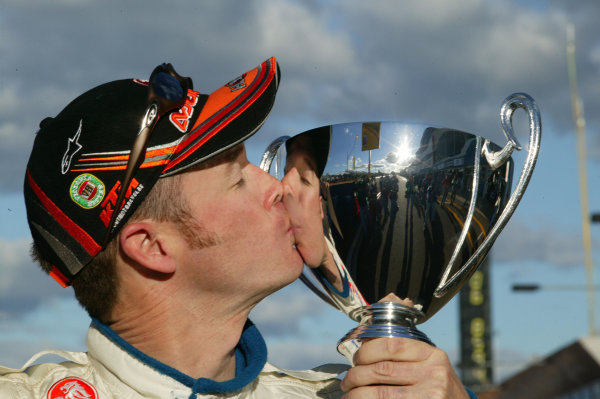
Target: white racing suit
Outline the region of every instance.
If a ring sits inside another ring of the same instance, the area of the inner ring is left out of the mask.
[[[254,325],[249,321],[236,349],[236,378],[221,383],[207,379],[194,379],[144,354],[126,342],[107,326],[94,319],[87,335],[88,353],[51,350],[38,353],[22,369],[11,369],[0,366],[0,399],[135,399],[141,398],[180,399],[217,398],[340,398],[343,393],[339,387],[339,380],[335,377],[347,369],[348,365],[326,365],[313,370],[291,371],[280,369],[266,362],[267,355],[266,346],[262,337]],[[66,360],[58,364],[52,363],[29,365],[45,354],[50,354],[62,357]]]

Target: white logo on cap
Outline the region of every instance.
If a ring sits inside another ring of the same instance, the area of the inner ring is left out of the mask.
[[[61,166],[61,171],[63,175],[67,173],[71,165],[72,159],[75,154],[83,147],[79,144],[78,140],[80,136],[82,129],[82,120],[80,120],[79,127],[77,131],[74,136],[68,139],[67,145],[67,149],[64,154],[62,159]]]

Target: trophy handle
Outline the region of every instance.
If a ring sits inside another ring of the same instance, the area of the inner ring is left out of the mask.
[[[434,293],[435,297],[439,298],[443,296],[466,275],[471,275],[478,266],[514,212],[523,195],[532,175],[539,152],[541,133],[541,119],[538,107],[532,97],[524,93],[514,93],[504,100],[500,113],[502,129],[508,141],[504,148],[497,152],[490,151],[490,143],[487,139],[481,151],[481,137],[477,137],[474,165],[475,170],[479,170],[480,153],[484,155],[492,168],[496,168],[502,165],[508,160],[514,149],[520,150],[521,147],[514,134],[512,123],[512,117],[516,109],[522,108],[528,113],[530,134],[529,143],[529,150],[517,185],[496,223],[482,243],[462,267],[451,278],[449,275],[465,239],[473,215],[479,181],[479,173],[474,173],[471,203],[467,215],[462,232],[453,254],[445,270],[442,278]]]
[[[264,171],[268,173],[270,169],[272,162],[275,157],[280,146],[286,142],[291,136],[281,136],[276,139],[272,141],[266,149],[262,156],[261,161],[259,167]],[[276,170],[275,172],[276,174],[280,171]],[[278,163],[276,166],[279,167]]]

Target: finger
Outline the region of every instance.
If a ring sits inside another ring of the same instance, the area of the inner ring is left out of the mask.
[[[393,302],[401,304],[406,306],[413,307],[414,307],[414,303],[410,298],[406,298],[402,299],[397,296],[392,292],[388,294],[383,298],[378,301],[379,302]]]
[[[354,365],[365,365],[387,360],[397,361],[412,362],[424,361],[432,355],[436,348],[424,342],[409,338],[403,338],[398,337],[394,338],[379,338],[370,340],[362,343],[361,348],[354,354]]]
[[[401,397],[411,397],[409,392],[420,393],[419,398],[451,398],[455,399],[468,397],[461,381],[447,359],[442,356],[434,356],[433,360],[429,362],[379,362],[371,365],[361,366],[356,366],[350,369],[341,383],[341,389],[346,392],[352,392],[361,387],[395,386],[405,388],[396,390],[375,390],[379,395],[392,392],[396,395],[401,392],[406,395]],[[375,396],[378,398],[387,396]],[[368,390],[366,392],[373,393]]]
[[[387,386],[383,385],[369,386],[364,386],[355,388],[344,395],[342,399],[375,399],[388,398],[411,399],[421,399],[425,398],[434,399],[469,399],[469,395],[461,384],[450,387],[445,387],[433,384],[431,385],[427,384],[427,386],[420,387],[416,386]]]
[[[395,386],[385,386],[364,386],[355,388],[344,395],[342,399],[370,399],[393,398],[410,398],[409,394],[414,391],[411,387]]]
[[[379,398],[384,397],[396,397],[409,398],[413,397],[450,398],[467,398],[467,393],[451,365],[446,352],[415,340],[414,345],[408,342],[407,350],[402,351],[403,343],[408,340],[396,338],[392,339],[379,338],[369,342],[364,343],[360,350],[367,349],[358,356],[365,356],[370,363],[358,365],[349,370],[341,384],[342,390],[352,394],[350,398],[363,393],[369,397]],[[371,351],[377,352],[382,351],[387,352],[389,357],[397,359],[406,358],[406,353],[420,346],[424,351],[417,350],[413,359],[417,359],[424,356],[421,361],[414,360],[389,360],[370,362],[374,357],[370,355]],[[381,341],[393,342],[398,340],[401,345],[388,347],[381,347]],[[380,385],[395,386],[405,388],[401,390],[391,388],[363,389],[358,388],[373,388]],[[400,356],[395,355],[398,349],[404,354]],[[411,396],[417,394],[422,396]]]
[[[385,361],[363,366],[356,366],[348,370],[341,384],[341,388],[346,392],[361,386],[383,385],[408,386],[416,384],[425,377],[422,373],[424,369],[419,367],[419,363]]]

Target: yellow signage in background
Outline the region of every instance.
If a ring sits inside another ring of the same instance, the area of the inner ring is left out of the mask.
[[[369,123],[362,123],[362,151],[372,150],[380,148],[380,130],[381,122],[373,122]]]

